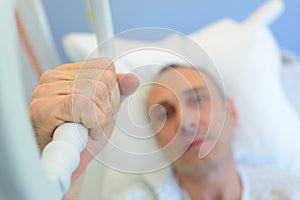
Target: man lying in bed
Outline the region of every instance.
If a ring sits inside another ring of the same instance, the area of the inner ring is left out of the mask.
[[[173,185],[173,188],[183,188],[179,191],[171,191],[163,196],[157,193],[156,196],[160,199],[263,199],[298,199],[300,196],[299,183],[288,178],[259,169],[252,169],[244,167],[238,167],[233,158],[232,146],[233,132],[238,122],[238,117],[232,100],[225,97],[222,91],[215,80],[207,73],[196,68],[177,65],[173,65],[167,67],[162,70],[149,92],[147,100],[147,106],[150,111],[150,115],[153,128],[156,134],[157,140],[162,148],[167,159],[176,161],[172,163],[173,172],[166,177],[162,187],[166,184]],[[159,187],[157,191],[161,191]],[[169,195],[173,196],[168,198]]]
[[[286,177],[281,177],[275,174],[269,175],[260,170],[239,169],[233,159],[231,146],[233,130],[238,122],[237,115],[232,100],[225,97],[212,78],[207,74],[193,68],[178,66],[173,66],[163,70],[157,78],[149,93],[147,102],[154,131],[158,133],[157,138],[159,144],[163,147],[169,145],[163,150],[167,159],[179,158],[172,164],[173,171],[163,184],[169,184],[181,189],[173,191],[166,196],[158,194],[152,194],[159,199],[246,199],[300,199],[300,183]],[[138,84],[138,80],[132,75],[122,76],[115,74],[112,63],[107,58],[83,63],[70,64],[61,66],[52,71],[46,73],[42,76],[40,86],[34,91],[30,111],[32,121],[41,150],[51,139],[51,135],[57,126],[66,121],[80,122],[90,130],[89,142],[87,147],[91,153],[83,152],[81,156],[81,164],[73,176],[72,187],[65,199],[72,199],[78,198],[76,183],[89,162],[101,149],[106,141],[105,137],[110,135],[114,124],[112,115],[118,110],[120,100],[134,91]]]

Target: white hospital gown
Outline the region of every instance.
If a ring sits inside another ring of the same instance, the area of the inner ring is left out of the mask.
[[[263,169],[251,168],[240,168],[240,175],[242,183],[243,189],[243,196],[242,200],[253,200],[251,199],[260,200],[300,200],[300,181],[291,177],[276,172],[269,169]]]
[[[242,200],[300,200],[300,181],[268,170],[245,167],[240,167],[239,172],[242,184]],[[136,182],[127,187],[113,198],[111,199],[126,200],[190,200],[188,195],[179,185],[176,179],[171,171],[161,179],[160,184],[150,182],[145,179],[136,180]]]

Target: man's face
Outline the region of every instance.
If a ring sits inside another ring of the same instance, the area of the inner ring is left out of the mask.
[[[198,166],[206,160],[215,161],[224,159],[227,155],[231,154],[231,138],[233,127],[236,123],[236,116],[231,101],[224,100],[216,86],[208,76],[192,68],[184,68],[179,67],[168,69],[162,72],[156,80],[149,92],[147,103],[153,129],[157,134],[158,143],[169,160],[173,161],[177,160],[174,164],[180,167],[185,166]]]

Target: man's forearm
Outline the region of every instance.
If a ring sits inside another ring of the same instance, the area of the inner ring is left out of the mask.
[[[82,187],[82,185],[84,181],[85,176],[85,172],[79,177],[78,178],[78,179],[72,183],[68,191],[64,196],[63,200],[79,200],[80,194]]]

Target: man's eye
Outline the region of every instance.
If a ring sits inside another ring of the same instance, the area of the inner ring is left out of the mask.
[[[203,103],[205,99],[203,98],[205,97],[200,96],[196,96],[198,97],[194,97],[192,100],[192,103],[195,104],[199,104]]]
[[[158,118],[159,120],[163,120],[167,118],[168,116],[168,114],[167,113],[163,113],[161,114],[160,114]]]
[[[162,120],[167,119],[173,116],[174,112],[174,109],[172,109],[166,108],[168,109],[164,109],[166,110],[159,115],[159,119]]]
[[[204,98],[202,97],[199,97],[195,98],[195,101],[198,103],[202,103],[204,100]]]

